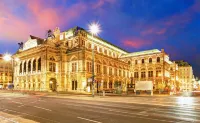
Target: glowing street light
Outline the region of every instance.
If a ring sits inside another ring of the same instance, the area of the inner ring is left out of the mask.
[[[89,25],[89,32],[93,34],[91,35],[97,35],[101,32],[100,28],[100,24],[98,23],[94,23],[94,22],[90,24]]]
[[[11,61],[12,59],[11,54],[6,53],[5,55],[4,53],[3,59],[6,61]]]
[[[3,55],[3,60],[7,61],[5,62],[10,62],[11,60],[12,68],[12,83],[13,81],[14,67],[14,61],[17,62],[21,61],[20,60],[19,58],[13,58],[11,54],[7,53]]]
[[[100,29],[100,24],[98,23],[94,23],[94,22],[90,24],[89,25],[89,31],[92,35],[92,95],[94,98],[94,47],[93,40],[94,36],[93,38],[94,34],[95,36],[99,34],[101,30]]]

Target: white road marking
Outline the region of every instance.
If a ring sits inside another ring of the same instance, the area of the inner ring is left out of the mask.
[[[82,119],[88,121],[98,123],[103,123],[98,121],[97,121],[84,118],[80,117],[76,117],[79,119]]]
[[[144,116],[150,116],[147,114],[135,113],[126,112],[126,111],[113,110],[110,110],[108,111],[121,113],[127,114],[131,114]]]
[[[48,111],[52,111],[52,110],[41,107],[36,106],[32,106],[39,109],[47,110]]]
[[[22,105],[24,103],[13,101],[12,100],[13,103],[20,104]]]

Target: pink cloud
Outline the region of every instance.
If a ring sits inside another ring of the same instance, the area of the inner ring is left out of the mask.
[[[1,11],[0,14],[0,27],[1,39],[11,40],[18,41],[25,41],[28,37],[30,34],[42,37],[43,38],[44,37],[46,32],[45,31],[49,29],[53,29],[58,26],[59,27],[64,26],[62,25],[68,26],[69,23],[79,18],[81,14],[85,12],[87,8],[85,3],[81,3],[81,2],[74,4],[67,8],[63,6],[59,6],[55,7],[54,4],[55,1],[51,1],[51,0],[47,3],[43,1],[40,0],[28,1],[23,0],[18,3],[16,3],[26,8],[26,16],[22,18],[18,15],[16,15],[12,12],[15,8],[7,6],[2,1],[0,4]]]
[[[141,31],[140,33],[142,36],[151,35],[162,35],[166,33],[167,29],[168,28],[163,28],[161,29],[157,27],[151,27],[146,30]]]
[[[152,44],[151,43],[151,41],[145,40],[138,38],[134,37],[132,38],[123,40],[122,43],[124,46],[128,47],[139,48],[144,46]]]

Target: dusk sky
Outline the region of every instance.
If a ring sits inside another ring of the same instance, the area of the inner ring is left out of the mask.
[[[18,42],[24,42],[28,39],[29,35],[32,35],[44,38],[48,29],[53,29],[58,26],[63,31],[76,26],[79,26],[85,29],[88,29],[88,24],[93,21],[98,21],[101,25],[102,31],[99,36],[104,39],[130,52],[154,49],[160,49],[164,48],[169,55],[171,60],[184,60],[189,62],[193,67],[195,75],[200,77],[200,49],[198,48],[200,45],[200,0],[0,0],[0,53],[5,53],[6,52],[13,53],[17,51],[18,47]]]

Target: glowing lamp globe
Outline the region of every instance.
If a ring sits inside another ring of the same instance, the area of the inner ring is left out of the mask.
[[[10,54],[5,54],[3,57],[4,60],[6,61],[10,61],[12,58]]]
[[[90,24],[89,25],[89,32],[93,34],[94,35],[98,35],[98,34],[101,30],[100,29],[100,25],[97,23],[92,23]]]

